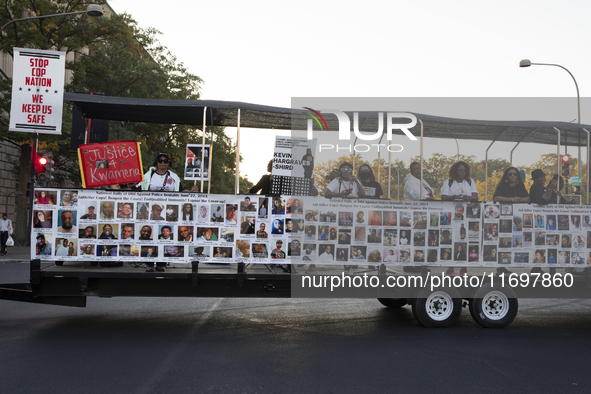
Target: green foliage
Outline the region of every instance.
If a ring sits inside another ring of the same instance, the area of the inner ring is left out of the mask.
[[[12,55],[12,46],[44,49],[59,48],[75,55],[66,65],[73,75],[65,91],[138,98],[198,100],[202,79],[191,73],[158,40],[159,31],[152,28],[142,28],[127,14],[91,18],[86,16],[61,17],[14,23],[5,31],[2,49]],[[110,140],[135,140],[140,141],[144,167],[148,167],[157,153],[168,152],[173,158],[173,170],[182,175],[186,143],[201,143],[201,131],[193,126],[183,125],[110,122]],[[71,135],[71,104],[65,103],[61,136],[41,135],[39,147],[41,154],[51,152],[62,179],[77,184],[80,180],[77,156],[69,151]],[[222,128],[215,128],[213,174],[219,182],[212,183],[212,193],[234,193],[235,148]],[[29,9],[39,15],[85,10],[88,3],[75,0],[3,0],[0,15],[1,23],[24,16]],[[20,143],[30,144],[31,134],[8,132],[8,120],[4,117],[0,122],[0,135]],[[0,82],[0,93],[9,99],[11,88],[11,81],[4,78]],[[10,100],[3,100],[2,107],[7,113],[10,109]],[[244,178],[241,182],[241,191],[245,191],[250,183]]]
[[[449,156],[437,153],[423,161],[423,178],[434,190],[436,198],[439,199],[441,187],[449,178],[449,169],[457,160],[457,155]],[[404,179],[410,173],[409,164],[400,160],[395,160],[391,165],[391,179],[390,192],[391,199],[404,199]],[[337,168],[345,161],[353,163],[353,155],[346,155],[316,166],[315,171],[315,180],[319,188],[319,194],[323,195],[328,182],[325,178],[333,168]],[[488,162],[488,200],[491,200],[497,185],[505,169],[510,166],[509,162],[503,159],[493,159]],[[384,192],[383,198],[387,198],[388,192],[388,165],[385,159],[381,159],[379,164],[377,158],[371,163],[364,163],[360,154],[355,157],[355,173],[362,164],[370,164],[377,181],[378,179],[378,167],[380,175],[380,183]],[[485,160],[477,161],[475,156],[460,155],[459,160],[468,163],[471,168],[471,177],[475,180],[480,196],[484,196],[485,166]],[[411,161],[419,161],[421,157],[415,156]],[[532,171],[524,167],[528,174]],[[541,160],[550,160],[543,156]],[[556,162],[554,157],[554,167]]]

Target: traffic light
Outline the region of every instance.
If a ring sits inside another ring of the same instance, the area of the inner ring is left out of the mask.
[[[54,178],[53,173],[54,171],[53,166],[54,162],[51,158],[43,157],[39,157],[39,164],[41,165],[42,169],[41,173],[38,174],[38,181],[41,182],[51,182]]]
[[[568,154],[566,154],[562,156],[562,175],[565,176],[569,176],[569,166],[571,158],[570,157]]]

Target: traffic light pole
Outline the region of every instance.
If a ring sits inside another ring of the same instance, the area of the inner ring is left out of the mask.
[[[30,177],[30,184],[29,207],[29,214],[28,233],[31,234],[32,230],[33,213],[34,199],[34,194],[35,178],[36,172],[32,157],[34,156],[31,153]],[[37,151],[38,133],[34,133],[33,142],[31,148]]]

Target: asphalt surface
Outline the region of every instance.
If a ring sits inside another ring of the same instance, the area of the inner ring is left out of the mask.
[[[7,247],[7,254],[4,255],[0,255],[0,264],[7,263],[20,262],[27,261],[31,260],[30,247]]]
[[[376,300],[258,299],[116,298],[110,299],[89,298],[87,308],[78,308],[0,301],[0,392],[5,393],[197,393],[348,393],[371,392],[589,392],[591,375],[586,372],[591,346],[591,300],[520,300],[520,311],[514,323],[506,329],[484,329],[477,325],[465,309],[454,327],[443,329],[425,329],[414,320],[410,307],[394,310],[385,309]],[[28,264],[0,264],[0,283],[28,281]]]

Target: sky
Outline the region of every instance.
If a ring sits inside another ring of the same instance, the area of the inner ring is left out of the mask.
[[[261,1],[195,1],[175,0],[168,6],[152,0],[112,0],[108,2],[117,13],[127,12],[143,27],[154,27],[163,34],[158,38],[190,71],[203,79],[201,99],[237,101],[290,108],[293,97],[572,97],[572,109],[556,115],[558,121],[577,121],[575,84],[567,72],[557,67],[539,66],[519,68],[519,60],[526,58],[533,62],[561,64],[576,77],[581,97],[587,97],[591,88],[591,73],[586,72],[591,59],[585,44],[591,32],[588,16],[591,11],[591,1],[504,0],[493,2],[416,0],[412,1],[301,1],[295,2]],[[255,183],[265,171],[266,164],[272,156],[274,135],[287,133],[241,128],[242,162],[240,172]],[[473,154],[483,160],[488,143],[461,140],[459,144],[461,154]],[[437,152],[456,152],[456,141],[432,141],[425,144],[425,157]],[[555,152],[555,148],[545,147],[532,156],[525,146],[514,158],[514,164],[528,165],[539,157],[538,152]],[[497,144],[488,157],[508,159],[512,145]],[[419,152],[414,146],[392,158],[408,161]],[[591,124],[591,112],[581,109],[581,123]],[[235,129],[227,128],[228,134],[235,137]],[[540,111],[538,120],[547,115]]]

